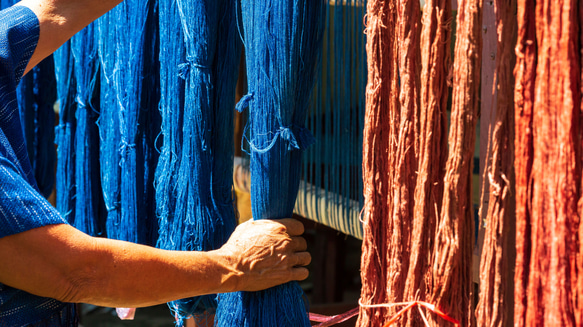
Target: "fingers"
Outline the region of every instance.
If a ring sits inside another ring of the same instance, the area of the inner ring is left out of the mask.
[[[298,236],[303,234],[304,232],[304,228],[303,224],[299,221],[295,219],[291,218],[283,218],[285,219],[280,219],[276,221],[282,224],[286,227],[286,229],[287,233],[291,236]]]
[[[293,268],[291,274],[291,280],[299,281],[304,280],[309,276],[309,272],[307,268],[303,267],[296,267],[298,268]]]
[[[302,237],[297,237],[297,236],[291,238],[290,247],[292,251],[297,252],[306,251],[308,247],[307,244],[306,240]]]
[[[294,255],[294,267],[303,266],[307,266],[311,261],[311,256],[309,252],[299,252]]]

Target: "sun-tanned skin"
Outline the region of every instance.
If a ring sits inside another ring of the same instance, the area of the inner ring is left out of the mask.
[[[106,306],[127,307],[142,307],[198,295],[245,290],[252,291],[260,290],[293,280],[304,280],[309,274],[305,267],[311,260],[305,240],[300,236],[303,232],[303,225],[295,219],[283,219],[276,221],[250,221],[239,226],[225,245],[218,250],[206,252],[168,251],[121,241],[91,237],[65,224],[47,226],[0,238],[0,283],[41,296],[49,297],[66,302],[80,302]],[[27,67],[27,71],[53,52],[77,32],[121,2],[117,0],[24,0],[17,5],[28,6],[38,17],[40,24],[40,35],[37,47]]]
[[[239,226],[230,239],[220,250],[205,252],[168,251],[122,241],[91,237],[67,225],[54,225],[34,229],[0,239],[0,282],[36,295],[49,297],[66,302],[80,302],[106,306],[141,307],[204,294],[230,292],[238,290],[256,291],[292,280],[302,280],[308,276],[307,268],[299,267],[310,263],[310,256],[306,251],[306,242],[300,235],[303,231],[303,225],[295,219],[284,219],[277,221],[249,221]]]

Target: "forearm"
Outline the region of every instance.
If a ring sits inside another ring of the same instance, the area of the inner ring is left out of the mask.
[[[67,302],[81,302],[107,306],[121,306],[136,307],[152,305],[182,298],[211,293],[233,291],[237,286],[237,273],[231,267],[225,257],[214,252],[209,253],[166,251],[121,241],[93,238],[86,235],[67,225],[56,225],[39,228],[5,238],[0,240],[0,257],[4,259],[0,269],[0,282],[42,296],[50,297]]]
[[[39,20],[40,28],[40,33],[38,45],[26,69],[26,72],[52,53],[79,31],[104,14],[119,4],[123,0],[24,0],[16,4],[28,7],[35,13]]]
[[[136,307],[147,306],[199,295],[234,291],[237,286],[238,274],[227,261],[225,256],[221,255],[216,251],[208,252],[196,252],[166,251],[124,242],[99,239],[95,257],[95,265],[104,265],[98,268],[94,275],[96,283],[91,283],[78,292],[73,302],[83,302],[106,306],[121,306]]]
[[[165,251],[128,243],[106,240],[100,240],[102,250],[97,250],[93,263],[98,266],[92,274],[91,282],[79,289],[69,302],[83,302],[106,306],[120,306],[137,307],[153,305],[178,299],[206,294],[227,292],[235,289],[235,273],[229,269],[222,258],[214,252],[189,252]]]

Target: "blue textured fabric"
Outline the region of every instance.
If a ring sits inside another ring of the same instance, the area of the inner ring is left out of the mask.
[[[0,238],[46,225],[67,223],[38,191],[26,149],[16,98],[16,87],[38,42],[39,26],[36,16],[28,8],[16,6],[0,11]],[[61,303],[53,299],[43,298],[0,284],[0,326],[73,326],[77,324],[73,305]]]
[[[49,56],[31,70],[29,74],[23,77],[17,87],[17,97],[28,154],[39,190],[47,198],[53,190],[55,179],[54,171],[56,160],[56,155],[54,145],[54,124],[55,116],[53,108],[56,98],[55,80],[52,56]],[[1,0],[0,5],[0,10],[7,8],[19,1],[15,0]]]
[[[300,181],[301,153],[315,140],[304,126],[309,104],[309,99],[314,84],[317,68],[321,60],[321,52],[326,3],[322,0],[294,0],[290,1],[242,1],[242,9],[249,95],[242,100],[250,108],[247,141],[251,158],[250,164],[251,176],[251,200],[254,219],[274,219],[291,217]],[[228,293],[220,296],[217,312],[216,325],[223,327],[232,326],[245,326],[288,327],[310,326],[303,290],[294,282],[259,292]]]
[[[31,163],[33,172],[41,194],[45,197],[49,197],[53,190],[55,182],[55,174],[56,154],[54,144],[54,125],[55,119],[54,104],[56,100],[56,85],[53,58],[49,56],[31,70],[20,82],[17,88],[17,95],[19,106],[28,153]]]
[[[235,90],[241,46],[236,24],[236,2],[232,0],[215,0],[179,1],[163,0],[160,4],[161,68],[162,94],[160,108],[162,115],[162,136],[164,140],[157,172],[157,187],[158,213],[160,217],[160,235],[158,246],[165,249],[206,251],[220,247],[234,230],[236,222],[232,195],[233,139],[233,110],[235,103]],[[179,320],[178,325],[183,324],[183,319],[193,314],[202,321],[208,317],[205,313],[213,313],[216,306],[215,295],[208,295],[168,303],[171,309]]]

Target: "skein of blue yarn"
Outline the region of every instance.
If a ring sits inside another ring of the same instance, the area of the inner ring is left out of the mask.
[[[179,0],[160,2],[160,32],[161,94],[162,134],[163,140],[156,182],[158,213],[160,220],[160,234],[157,246],[164,249],[205,251],[218,248],[226,241],[234,229],[236,222],[232,195],[233,137],[233,115],[235,90],[241,46],[236,26],[235,14],[236,6],[233,0],[209,0],[187,1]],[[168,304],[181,325],[189,315],[203,319],[216,308],[215,294],[175,301]]]
[[[238,107],[250,106],[247,141],[251,159],[251,199],[254,219],[275,219],[291,217],[299,186],[302,151],[313,142],[313,137],[304,126],[317,68],[321,61],[321,52],[326,3],[320,0],[295,0],[291,1],[242,1],[242,18],[244,29],[249,94]],[[310,326],[303,292],[297,283],[293,282],[259,292],[241,292],[220,295],[216,318],[216,326],[278,326]]]

